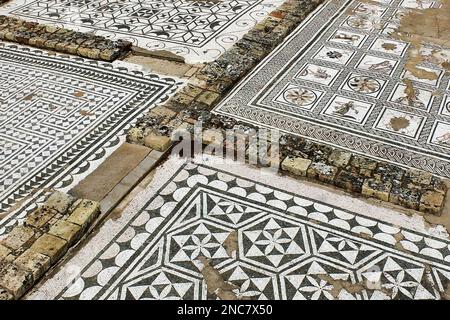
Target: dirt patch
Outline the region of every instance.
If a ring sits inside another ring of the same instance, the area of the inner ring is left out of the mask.
[[[420,53],[421,48],[424,43],[428,43],[448,47],[450,44],[450,0],[441,0],[442,8],[433,8],[421,10],[414,9],[409,11],[401,20],[400,26],[393,35],[397,39],[411,43],[408,53],[408,59],[405,68],[418,78],[431,80],[435,80],[438,76],[433,72],[428,71],[416,66],[426,59]],[[442,61],[442,67],[448,66],[449,61]]]
[[[410,125],[410,121],[407,119],[403,117],[393,117],[390,121],[390,125],[392,128],[394,130],[398,132],[399,131],[406,128]]]
[[[409,104],[412,104],[416,99],[416,91],[413,86],[413,82],[409,79],[404,79],[403,82],[404,82],[406,86],[405,91]]]
[[[238,287],[225,281],[219,271],[215,269],[207,258],[203,257],[199,257],[199,259],[202,263],[204,267],[201,272],[205,281],[207,286],[207,290],[209,294],[216,295],[219,299],[224,300],[239,300],[237,296],[232,290],[240,289]]]
[[[238,235],[237,231],[234,231],[229,234],[229,235],[225,240],[223,244],[229,257],[233,258],[237,256],[238,250]],[[234,255],[232,254],[235,253]]]
[[[390,50],[388,51],[394,50],[398,47],[397,46],[396,44],[388,43],[384,43],[383,45],[382,43],[382,47],[386,50]]]
[[[75,97],[79,97],[79,98],[84,96],[86,93],[82,91],[75,91],[74,95]]]
[[[87,110],[80,110],[80,115],[85,116],[92,116],[96,114],[94,113],[93,113]]]
[[[363,292],[365,290],[377,290],[382,292],[388,296],[392,296],[392,292],[380,286],[369,288],[365,282],[357,283],[355,284],[345,280],[337,280],[328,275],[322,274],[317,277],[327,282],[334,287],[332,288],[334,289],[328,290],[333,297],[337,299],[342,290],[344,290],[351,294],[355,294]]]

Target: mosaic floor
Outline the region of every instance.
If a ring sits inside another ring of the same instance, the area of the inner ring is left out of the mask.
[[[126,69],[126,64],[111,64],[78,58],[49,55],[41,51],[0,43],[0,140],[3,147],[0,151],[0,218],[0,234],[5,231],[5,227],[26,214],[25,209],[10,213],[18,206],[33,205],[45,190],[52,188],[62,189],[75,184],[94,167],[99,160],[103,159],[123,142],[126,130],[131,126],[134,120],[150,107],[166,98],[176,87],[176,80]]]
[[[422,44],[420,53],[424,60],[418,67],[428,72],[427,79],[418,78],[405,69],[407,51],[411,43],[399,41],[393,35],[400,22],[400,18],[410,9],[422,10],[436,5],[429,0],[416,0],[332,1],[326,3],[305,21],[284,43],[241,83],[215,111],[259,125],[273,127],[332,145],[402,165],[425,170],[444,177],[450,177],[450,76],[439,64],[450,56],[450,50],[434,45]],[[438,59],[441,54],[444,60]]]
[[[415,221],[415,231],[408,227],[407,219],[389,209],[381,208],[295,180],[286,183],[286,179],[240,165],[209,162],[186,162],[171,158],[157,173],[150,187],[138,196],[117,219],[107,221],[87,244],[53,276],[31,295],[29,299],[215,299],[226,291],[237,299],[438,299],[449,283],[450,275],[450,242],[438,230],[426,229]],[[357,208],[358,212],[348,211],[350,207]]]
[[[65,27],[70,29],[93,33],[114,39],[125,39],[132,42],[137,46],[152,50],[167,50],[184,57],[188,63],[206,62],[212,61],[223,53],[256,24],[283,2],[283,0],[233,0],[211,1],[169,0],[164,1],[140,0],[125,1],[105,0],[17,0],[3,6],[0,10],[0,14],[11,15],[30,20]]]

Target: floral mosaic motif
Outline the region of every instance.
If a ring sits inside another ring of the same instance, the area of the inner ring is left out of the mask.
[[[206,264],[225,281],[227,288],[237,297],[259,299],[439,299],[445,288],[444,284],[450,273],[448,241],[435,239],[430,236],[377,221],[367,217],[264,185],[258,182],[200,164],[189,162],[180,167],[159,192],[146,200],[139,211],[104,248],[96,248],[101,252],[85,266],[80,277],[61,292],[58,298],[65,299],[217,299],[216,295],[207,291],[209,280],[205,272]],[[231,227],[225,220],[221,223],[215,218],[220,212],[233,214],[238,224]],[[402,252],[396,248],[394,235],[402,234]],[[211,208],[221,208],[214,214],[209,214]],[[356,289],[347,292],[348,284]],[[173,188],[184,192],[174,194]]]
[[[364,94],[370,93],[374,93],[380,90],[380,82],[375,79],[368,77],[353,77],[348,80],[348,84],[350,88],[356,92]]]
[[[317,96],[313,91],[302,88],[298,88],[300,89],[291,89],[287,90],[284,94],[284,98],[288,101],[296,105],[301,106],[309,105],[313,104],[316,100]]]

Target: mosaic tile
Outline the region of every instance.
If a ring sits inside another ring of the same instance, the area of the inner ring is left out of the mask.
[[[150,186],[130,204],[120,220],[106,225],[77,256],[67,263],[55,277],[46,281],[43,288],[38,290],[35,297],[70,299],[217,299],[216,295],[208,291],[209,281],[204,270],[212,267],[236,298],[269,299],[440,299],[448,283],[450,271],[450,243],[442,238],[378,220],[358,212],[346,209],[306,197],[300,186],[291,186],[296,193],[264,184],[251,173],[256,169],[228,164],[218,168],[197,160],[184,162],[172,159],[161,170],[164,174],[155,178],[162,187]],[[342,282],[361,287],[349,293]],[[269,176],[265,180],[279,186],[287,180],[277,181]],[[322,194],[320,198],[331,200]],[[376,212],[384,211],[377,206]],[[340,289],[333,290],[340,283]]]
[[[35,206],[44,191],[54,188],[67,188],[74,185],[81,177],[90,171],[124,141],[126,132],[137,118],[148,109],[167,98],[177,87],[177,80],[169,78],[161,78],[157,75],[135,71],[127,64],[112,64],[72,57],[53,55],[37,50],[0,43],[0,68],[2,77],[0,81],[0,139],[2,146],[0,153],[0,214],[4,217],[0,223],[0,234],[4,232],[4,227],[23,217],[29,211],[22,209],[11,214],[11,210],[27,205]]]
[[[0,14],[11,15],[25,19],[59,26],[78,31],[90,32],[112,39],[124,39],[130,41],[135,45],[150,50],[167,50],[185,58],[188,63],[206,62],[212,61],[223,53],[260,21],[285,1],[281,0],[235,0],[213,1],[170,0],[162,1],[147,0],[141,1],[89,0],[85,1],[69,0],[17,0],[9,3],[0,9]]]
[[[411,0],[379,1],[354,1],[328,1],[318,8],[270,55],[256,68],[214,109],[214,113],[228,116],[251,124],[278,129],[336,147],[341,148],[406,167],[424,170],[442,177],[450,177],[450,157],[448,151],[450,130],[449,75],[441,64],[449,55],[449,49],[435,44],[422,43],[419,51],[423,61],[419,67],[428,75],[423,78],[416,77],[405,67],[411,45],[393,36],[400,23],[400,19],[411,9],[420,10],[439,6],[436,2]]]

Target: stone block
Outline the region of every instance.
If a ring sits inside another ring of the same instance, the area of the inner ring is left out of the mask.
[[[48,224],[51,219],[58,213],[57,211],[46,207],[40,207],[27,216],[25,223],[26,226],[31,226],[37,228],[41,228]]]
[[[405,181],[406,179],[407,184],[413,184],[425,186],[430,185],[433,177],[431,173],[419,170],[417,170],[411,169],[406,172]]]
[[[47,199],[44,205],[47,208],[53,209],[62,214],[66,213],[66,212],[75,200],[75,198],[65,193],[58,191],[56,191]]]
[[[282,170],[286,171],[295,175],[305,177],[307,174],[308,169],[311,165],[312,161],[308,159],[297,157],[290,157],[288,156],[282,161],[281,166]]]
[[[436,191],[426,191],[422,196],[420,200],[419,210],[422,212],[426,213],[430,213],[435,215],[439,215],[443,206],[444,202],[445,196],[443,193]]]
[[[14,296],[11,294],[4,288],[0,286],[0,301],[14,300]]]
[[[203,91],[196,99],[197,102],[207,105],[209,107],[211,107],[215,105],[219,100],[220,99],[220,95],[217,93],[210,91]]]
[[[307,176],[312,179],[317,179],[320,181],[327,183],[334,184],[334,180],[336,176],[338,171],[337,167],[318,162],[313,162],[310,166],[307,171]]]
[[[33,251],[29,249],[20,255],[14,262],[18,266],[22,269],[31,272],[34,282],[41,278],[44,273],[49,269],[51,265],[51,261],[50,257],[40,253]]]
[[[70,246],[79,239],[81,232],[81,228],[79,225],[72,223],[68,221],[60,220],[58,220],[50,229],[48,233],[55,236],[59,237],[67,241],[69,246]]]
[[[67,241],[53,235],[48,234],[44,234],[34,242],[30,249],[30,250],[44,255],[50,258],[51,264],[53,264],[61,258],[67,250],[68,246]]]
[[[33,281],[32,273],[20,268],[16,265],[14,263],[10,263],[2,268],[0,272],[0,287],[2,287],[12,295],[15,299],[19,299],[25,292],[31,288]]]
[[[390,193],[389,202],[411,209],[418,210],[421,196],[421,192],[419,190],[404,188],[398,185],[394,185]]]
[[[222,146],[225,138],[224,133],[219,129],[207,129],[202,132],[202,143],[203,145],[207,145],[219,147]]]
[[[159,135],[152,133],[151,133],[144,138],[144,145],[155,150],[163,152],[170,148],[171,144],[172,146],[172,141],[170,137],[166,136]]]
[[[24,226],[15,226],[11,231],[1,243],[5,246],[14,251],[19,249],[19,248],[28,246],[34,241],[35,237],[35,232],[32,228]]]
[[[379,179],[366,179],[364,182],[362,189],[362,194],[366,196],[371,197],[385,201],[389,201],[389,198],[390,192],[392,188],[392,182],[388,181],[384,181]]]
[[[349,163],[351,159],[352,155],[350,152],[348,152],[341,150],[333,150],[328,159],[328,164],[335,166],[339,168],[345,168]]]
[[[7,258],[10,254],[12,251],[7,247],[1,244],[0,245],[0,262],[1,262]]]
[[[83,229],[90,225],[100,212],[100,207],[99,203],[94,201],[88,200],[82,200],[66,220],[69,222],[79,225]]]
[[[337,175],[335,179],[335,184],[336,186],[351,192],[361,193],[362,191],[362,187],[364,182],[364,178],[357,174],[342,170],[337,174]]]

